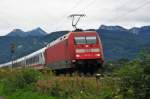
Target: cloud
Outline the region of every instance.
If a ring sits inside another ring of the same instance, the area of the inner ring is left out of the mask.
[[[148,12],[150,8],[146,3],[148,2],[147,0],[143,1],[144,0],[132,0],[132,4],[130,0],[78,0],[0,0],[0,35],[3,35],[15,28],[20,28],[24,30],[25,31],[30,30],[37,27],[41,27],[48,32],[51,32],[57,30],[65,30],[72,29],[71,24],[71,20],[67,18],[69,14],[76,13],[84,13],[88,16],[80,21],[79,27],[88,28],[98,28],[101,24],[114,25],[121,25],[127,27],[137,26],[144,25],[148,25],[150,21],[149,17],[150,15]],[[146,4],[145,6],[140,8],[141,9],[136,10],[138,6],[142,6],[142,4]]]

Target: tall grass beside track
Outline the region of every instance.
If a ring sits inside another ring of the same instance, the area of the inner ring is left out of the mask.
[[[72,77],[63,75],[57,76],[53,75],[52,72],[48,72],[46,71],[40,72],[32,69],[28,69],[22,70],[15,69],[11,71],[10,69],[0,69],[0,95],[5,97],[7,99],[114,99],[111,97],[113,97],[115,93],[113,92],[117,92],[117,91],[115,87],[119,86],[116,84],[119,82],[112,81],[114,80],[110,77],[105,77],[102,79],[97,79],[97,81],[95,77],[80,77],[77,75],[72,76]],[[115,98],[118,99],[122,99],[120,98]]]
[[[150,62],[149,57],[148,60],[144,59],[144,61],[138,60],[131,61],[127,63],[122,67],[116,70],[115,70],[108,76],[104,74],[104,77],[97,79],[94,77],[89,77],[83,76],[81,77],[77,75],[69,76],[59,75],[61,76],[56,76],[50,71],[44,70],[41,72],[36,70],[30,69],[19,69],[21,70],[15,69],[12,70],[8,69],[0,69],[0,96],[2,96],[6,99],[150,99],[150,68],[149,70]]]

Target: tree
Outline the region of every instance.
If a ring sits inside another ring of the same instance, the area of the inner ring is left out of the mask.
[[[13,66],[14,54],[15,54],[16,50],[16,44],[15,43],[11,43],[10,47],[11,57],[12,63],[12,65],[11,69]]]
[[[140,57],[139,57],[136,59],[131,61],[126,64],[125,65],[125,66],[120,69],[118,73],[119,73],[120,79],[121,77],[120,93],[123,95],[124,99],[150,99],[150,50],[149,50],[141,54],[140,52]]]

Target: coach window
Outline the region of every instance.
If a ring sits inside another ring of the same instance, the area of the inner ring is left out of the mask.
[[[75,43],[78,44],[86,44],[86,40],[84,36],[80,37],[75,37]]]
[[[87,37],[86,36],[86,40],[87,44],[95,44],[96,42],[96,37],[94,36],[89,37],[91,36]]]

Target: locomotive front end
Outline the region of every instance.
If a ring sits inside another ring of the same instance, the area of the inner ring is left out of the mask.
[[[73,48],[74,46],[74,54],[73,61],[72,61],[76,68],[82,72],[90,72],[92,73],[96,71],[100,68],[102,67],[103,61],[103,53],[102,46],[99,36],[96,32],[91,32],[92,31],[88,32],[75,32],[73,38],[74,44]]]

